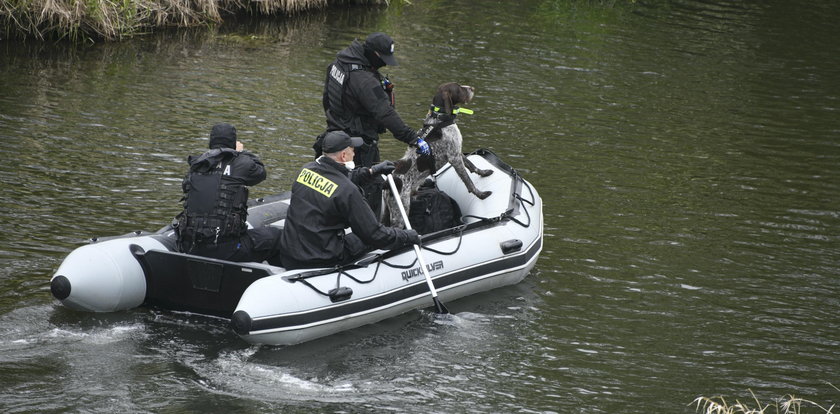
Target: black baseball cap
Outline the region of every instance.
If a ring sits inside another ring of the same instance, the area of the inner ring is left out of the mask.
[[[325,135],[322,147],[323,153],[328,154],[339,152],[351,146],[355,148],[361,146],[365,141],[360,137],[351,137],[343,131],[330,131]]]
[[[399,66],[394,56],[394,42],[391,37],[384,33],[380,32],[375,32],[368,36],[365,41],[365,46],[379,53],[380,58],[384,61],[386,65],[393,66]]]

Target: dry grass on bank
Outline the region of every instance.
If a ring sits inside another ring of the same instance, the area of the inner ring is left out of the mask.
[[[69,38],[73,40],[116,40],[135,35],[144,31],[162,27],[187,27],[221,22],[223,14],[244,11],[260,14],[292,14],[306,10],[325,7],[332,4],[364,3],[387,4],[387,0],[160,0],[0,0],[0,38]]]
[[[704,414],[793,414],[812,413],[816,412],[828,414],[834,413],[835,404],[826,407],[813,401],[789,395],[776,401],[766,404],[762,404],[751,390],[750,390],[755,406],[751,407],[749,403],[743,403],[737,400],[733,404],[729,404],[722,396],[714,397],[698,397],[690,404],[696,404],[696,410]],[[833,388],[840,391],[838,388],[831,384],[828,384]]]

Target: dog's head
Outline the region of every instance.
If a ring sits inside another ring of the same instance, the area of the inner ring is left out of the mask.
[[[433,100],[433,105],[442,108],[444,114],[451,114],[455,106],[470,102],[473,98],[476,90],[472,87],[467,85],[460,85],[450,81],[439,86]]]

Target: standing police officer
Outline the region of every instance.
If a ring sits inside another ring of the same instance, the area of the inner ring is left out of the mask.
[[[379,161],[378,134],[387,129],[400,141],[418,148],[418,153],[428,154],[430,150],[428,145],[422,138],[418,138],[417,132],[406,125],[394,108],[393,86],[388,79],[380,74],[379,69],[387,65],[398,66],[394,54],[394,42],[386,33],[377,32],[369,35],[363,43],[357,40],[353,41],[350,46],[339,52],[335,61],[328,65],[322,103],[326,115],[328,131],[341,130],[355,137],[362,137],[365,143],[356,150],[355,163],[359,166],[369,167]]]
[[[356,149],[364,144],[360,137],[351,137],[342,131],[330,131],[323,138],[323,156],[305,165],[292,187],[292,195],[280,243],[284,252],[283,265],[288,269],[311,267],[329,267],[350,262],[370,247],[389,249],[420,242],[417,231],[387,227],[381,224],[365,200],[356,184],[349,176],[350,170],[345,166],[353,161]],[[354,169],[353,180],[367,180],[393,171],[394,164],[386,161],[369,168]],[[344,233],[349,226],[353,233]]]
[[[247,214],[248,186],[256,185],[266,179],[266,172],[263,164],[256,155],[243,150],[243,144],[237,140],[235,127],[226,123],[213,125],[210,133],[209,144],[210,150],[199,156],[188,156],[189,171],[182,184],[184,211],[176,217],[177,222],[176,231],[179,251],[207,257],[239,262],[268,260],[270,264],[279,265],[278,249],[281,230],[273,227],[247,229]]]
[[[417,132],[406,125],[394,108],[393,84],[378,71],[386,65],[398,66],[394,54],[394,41],[385,33],[377,32],[369,35],[363,43],[355,39],[351,45],[338,53],[336,60],[328,66],[322,100],[327,122],[327,131],[343,131],[351,136],[363,138],[364,143],[357,148],[354,160],[356,165],[362,167],[370,167],[380,161],[378,142],[380,133],[389,130],[395,138],[409,145],[417,147],[417,153],[423,155],[431,155],[430,146],[421,138],[417,136]],[[359,186],[369,205],[378,214],[381,208],[382,201],[381,197],[382,181],[374,179]],[[317,156],[321,155],[323,135],[318,138],[313,147]]]

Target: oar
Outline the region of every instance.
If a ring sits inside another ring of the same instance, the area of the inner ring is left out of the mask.
[[[438,298],[437,292],[427,269],[426,263],[421,253],[419,244],[414,244],[414,249],[432,296],[438,314],[449,314],[450,312]],[[398,206],[406,228],[410,230],[411,226],[392,175],[383,176],[388,182],[393,196]]]

